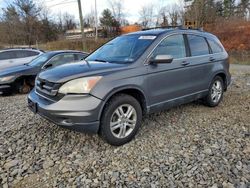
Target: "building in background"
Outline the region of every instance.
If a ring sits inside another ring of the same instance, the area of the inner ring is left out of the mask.
[[[66,31],[64,36],[66,40],[75,40],[80,39],[82,38],[81,29],[74,29],[72,30],[68,30]],[[95,28],[84,28],[84,32],[86,37],[89,38],[95,38]],[[105,29],[102,27],[98,27],[98,37],[103,37],[102,31]]]
[[[118,28],[114,27],[98,27],[98,38],[105,38],[114,36],[118,34],[125,34],[142,30],[142,27],[139,25],[134,24],[136,25],[130,25]],[[81,29],[75,29],[71,30],[68,30],[66,31],[64,36],[66,40],[74,40],[81,39],[82,35],[81,34]],[[84,28],[84,31],[86,38],[95,38],[96,32],[95,33],[95,28]]]
[[[136,25],[130,25],[122,27],[120,29],[121,34],[125,34],[133,32],[140,31],[142,30],[142,27],[140,25],[134,24]]]

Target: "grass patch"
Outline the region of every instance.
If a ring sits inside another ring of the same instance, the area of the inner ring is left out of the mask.
[[[91,52],[95,50],[104,44],[111,39],[98,39],[96,42],[95,39],[87,39],[86,42],[86,49],[84,49],[82,48],[82,44],[81,40],[62,40],[51,42],[49,42],[45,44],[40,44],[38,47],[38,48],[46,51],[53,50],[76,50],[88,52]]]
[[[250,65],[250,52],[239,52],[235,53],[235,52],[233,53],[229,53],[230,61],[231,64],[235,64],[246,65]]]

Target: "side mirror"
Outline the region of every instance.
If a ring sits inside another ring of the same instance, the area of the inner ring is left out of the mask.
[[[173,59],[173,56],[169,55],[158,55],[156,56],[150,60],[150,63],[153,64],[169,63],[172,63]]]
[[[52,63],[51,65],[50,63],[45,65],[41,68],[44,70],[48,68],[52,67]]]

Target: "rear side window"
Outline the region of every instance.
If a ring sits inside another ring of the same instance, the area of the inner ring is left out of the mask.
[[[186,57],[186,52],[184,40],[183,35],[172,35],[174,36],[170,36],[163,40],[156,48],[153,54],[153,57],[155,57],[158,55],[169,55],[173,56],[174,59],[182,58]]]
[[[0,53],[0,60],[4,60],[13,59],[17,58],[17,56],[15,52],[16,51],[8,51]]]
[[[192,56],[196,56],[207,55],[209,54],[209,48],[207,43],[205,39],[205,38],[199,36],[193,35],[187,35],[190,47],[191,53]]]
[[[207,39],[208,42],[210,46],[213,53],[219,53],[223,52],[223,48],[216,42],[210,39]]]
[[[22,50],[16,50],[17,58],[24,58],[29,56],[27,54],[26,51]]]
[[[16,50],[17,58],[23,58],[35,56],[39,55],[39,53],[37,52],[32,51],[28,50]]]
[[[41,53],[34,51],[26,51],[27,56],[29,57],[36,56],[37,56]]]

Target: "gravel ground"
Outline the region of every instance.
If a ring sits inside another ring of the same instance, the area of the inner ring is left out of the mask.
[[[225,95],[224,100],[220,106],[215,108],[208,108],[197,102],[185,105],[166,111],[146,117],[139,133],[133,141],[121,147],[113,147],[105,143],[97,136],[78,133],[61,128],[31,113],[26,107],[26,96],[22,95],[7,97],[0,97],[0,187],[112,187],[214,187],[223,187],[227,188],[236,187],[246,188],[250,186],[250,81],[250,67],[232,66],[233,84]]]

